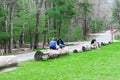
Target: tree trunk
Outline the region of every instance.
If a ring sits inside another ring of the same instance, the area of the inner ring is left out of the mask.
[[[45,30],[43,32],[43,49],[46,43],[47,39],[48,26],[48,19],[46,19],[45,22]],[[47,2],[45,0],[44,5],[45,3],[45,9],[47,9]],[[46,15],[47,17],[47,14]]]
[[[24,46],[24,32],[22,31],[21,33],[19,43],[20,41],[20,47],[23,48]]]
[[[30,48],[31,50],[33,46],[32,41],[32,35],[31,30],[29,30],[30,42]]]
[[[37,10],[36,19],[36,27],[35,40],[34,45],[34,49],[38,48],[39,40],[39,31],[40,23],[39,25],[40,21],[39,23],[40,19],[40,10]]]
[[[18,0],[12,0],[12,3],[10,7],[10,40],[9,49],[9,53],[12,53],[13,45],[13,20],[14,8],[15,2]]]
[[[87,30],[86,19],[84,19],[84,27],[83,28],[84,40],[86,40],[87,34]]]
[[[45,48],[46,38],[46,33],[43,34],[44,38],[43,36],[44,39],[43,40],[43,48]]]
[[[58,30],[58,36],[60,39],[61,33],[61,32],[62,20],[60,20],[59,24],[58,27],[59,25]]]
[[[40,23],[40,19],[41,9],[43,2],[43,0],[41,0],[39,6],[40,4],[38,11],[37,9],[36,18],[36,31],[35,36],[34,49],[38,48],[39,40],[39,35],[40,37],[39,33]]]
[[[14,8],[12,6],[10,9],[10,43],[9,52],[12,53],[13,45],[13,18]]]
[[[57,24],[57,20],[55,18],[53,22],[54,26],[53,24],[54,28],[55,32],[54,31],[54,36],[56,36],[56,32]]]

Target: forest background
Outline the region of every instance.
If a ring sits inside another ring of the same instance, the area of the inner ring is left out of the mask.
[[[120,21],[120,17],[119,13],[120,13],[119,7],[120,5],[120,1],[119,0],[115,0],[111,2],[110,0],[0,0],[0,45],[0,49],[4,49],[4,53],[6,54],[8,53],[12,53],[12,49],[17,48],[23,48],[28,47],[31,49],[36,49],[40,47],[43,48],[47,45],[49,44],[49,42],[53,37],[59,39],[57,38],[62,38],[63,40],[67,42],[72,41],[86,40],[89,38],[89,34],[98,32],[109,29],[112,27],[117,28],[119,28]],[[42,42],[42,45],[38,44]]]

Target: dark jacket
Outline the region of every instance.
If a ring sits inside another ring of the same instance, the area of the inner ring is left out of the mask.
[[[96,42],[96,39],[93,39],[91,42],[91,44],[95,44],[93,43]]]
[[[57,41],[57,45],[61,45],[60,44],[64,45],[64,44],[63,40],[60,39]]]

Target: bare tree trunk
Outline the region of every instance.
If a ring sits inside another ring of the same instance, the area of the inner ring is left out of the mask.
[[[24,28],[25,25],[23,23],[23,29],[21,33],[19,43],[20,41],[20,47],[24,47],[24,30],[23,32]]]
[[[58,36],[60,39],[61,33],[61,32],[62,20],[60,20],[58,30]]]
[[[30,38],[30,48],[31,50],[33,46],[32,41],[32,34],[30,29],[29,32],[30,36],[29,34]]]
[[[15,4],[17,0],[12,0],[12,2],[10,6],[10,41],[9,52],[12,53],[13,45],[13,20],[14,8]]]
[[[40,24],[40,19],[41,9],[43,2],[43,0],[41,0],[39,6],[40,4],[38,11],[37,9],[36,18],[36,31],[35,36],[34,49],[38,48],[39,40],[39,35],[40,37],[39,32],[40,25],[39,22]]]
[[[35,40],[34,45],[34,49],[38,48],[39,40],[39,31],[40,23],[39,25],[40,15],[40,10],[37,10],[36,19],[36,27]]]
[[[45,30],[43,32],[43,37],[44,35],[43,40],[43,49],[47,41],[47,34],[50,23],[49,25],[49,18],[45,20]],[[45,5],[45,9],[48,9],[49,7],[50,6],[46,6],[50,4],[47,4],[46,0],[44,3]],[[48,15],[46,14],[45,14],[46,16]]]
[[[6,0],[2,0],[2,4],[4,9],[4,13],[5,23],[5,28],[6,34],[8,31],[8,16],[7,12],[8,10],[8,6],[6,2]],[[5,53],[8,53],[8,41],[9,40],[5,39],[5,51],[4,49]]]
[[[13,45],[13,18],[14,8],[12,6],[10,9],[10,43],[9,52],[12,53]]]

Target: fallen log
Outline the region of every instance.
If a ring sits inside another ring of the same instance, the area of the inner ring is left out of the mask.
[[[91,49],[97,49],[97,46],[93,45],[91,45]]]
[[[101,45],[104,46],[111,44],[110,40],[109,42],[101,42]]]
[[[87,46],[89,45],[85,46],[82,46],[82,50],[83,52],[88,51],[92,50],[91,49],[91,46]]]
[[[44,60],[56,58],[63,55],[69,54],[69,51],[67,49],[63,48],[64,49],[52,50],[53,49],[45,50],[37,51],[34,56],[34,59],[37,60]]]
[[[78,53],[83,52],[82,49],[75,49],[74,48],[73,53]]]
[[[2,69],[8,67],[17,66],[18,62],[17,58],[15,57],[17,56],[11,55],[7,56],[0,56],[0,68]]]

